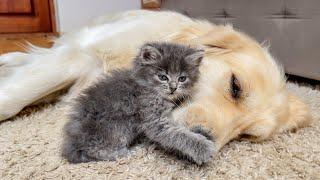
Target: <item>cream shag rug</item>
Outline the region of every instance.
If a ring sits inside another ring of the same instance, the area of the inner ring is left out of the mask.
[[[217,156],[207,165],[203,167],[198,167],[194,165],[167,155],[158,150],[152,145],[144,143],[133,148],[131,156],[112,162],[93,162],[74,165],[68,163],[60,157],[60,147],[62,139],[62,128],[67,120],[63,112],[64,105],[60,103],[45,108],[28,116],[22,117],[17,117],[12,120],[4,122],[0,124],[0,179],[125,179],[202,179],[202,178],[213,179],[320,179],[320,91],[312,89],[308,87],[300,87],[297,85],[289,83],[288,88],[310,105],[314,119],[314,122],[311,127],[301,129],[294,133],[287,133],[276,135],[269,140],[259,143],[252,143],[245,140],[238,141],[234,141],[225,146]]]

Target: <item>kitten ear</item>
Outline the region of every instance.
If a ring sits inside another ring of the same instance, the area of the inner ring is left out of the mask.
[[[195,50],[192,54],[188,55],[185,59],[190,63],[196,66],[199,66],[203,58],[205,50],[204,52],[204,49],[200,48],[196,49],[198,50]]]
[[[150,64],[154,63],[159,59],[161,58],[161,54],[158,49],[150,44],[147,44],[143,46],[140,51],[140,59],[142,64]]]

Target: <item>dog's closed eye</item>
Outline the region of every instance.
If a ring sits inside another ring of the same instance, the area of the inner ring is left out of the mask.
[[[235,75],[236,74],[232,74],[230,82],[230,91],[231,95],[234,100],[238,100],[241,96],[242,91],[241,86],[239,81]]]

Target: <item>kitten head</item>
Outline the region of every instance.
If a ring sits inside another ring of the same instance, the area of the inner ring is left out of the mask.
[[[199,66],[202,60],[204,54],[204,50],[192,48],[187,46],[169,43],[148,43],[143,45],[139,53],[134,62],[135,75],[139,83],[149,88],[153,89],[165,98],[170,100],[174,100],[178,98],[182,98],[188,95],[192,92],[192,88],[194,84],[197,80],[199,76]]]

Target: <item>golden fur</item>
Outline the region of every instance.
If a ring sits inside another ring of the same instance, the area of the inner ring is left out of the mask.
[[[9,68],[15,74],[6,78],[0,86],[5,86],[0,90],[0,107],[7,107],[0,110],[0,121],[14,115],[27,105],[59,89],[68,87],[73,84],[69,94],[71,98],[79,94],[82,89],[87,86],[103,71],[107,73],[113,69],[128,67],[132,58],[136,53],[138,49],[144,42],[149,41],[163,40],[195,46],[203,46],[206,52],[201,69],[201,74],[196,93],[191,102],[175,111],[172,116],[178,121],[184,122],[189,126],[201,125],[211,130],[215,138],[218,148],[240,135],[249,135],[252,140],[263,140],[275,133],[290,130],[309,125],[311,120],[308,107],[296,97],[290,94],[285,87],[285,79],[282,70],[271,56],[268,50],[246,35],[235,30],[230,26],[218,26],[205,21],[194,20],[174,12],[163,12],[131,11],[101,18],[91,25],[76,33],[67,35],[57,40],[56,45],[49,50],[41,49],[28,54],[8,54],[0,57],[0,64],[2,68]],[[230,91],[230,85],[232,74],[238,79],[242,92],[239,99],[232,98]],[[27,70],[25,66],[33,64],[30,68],[37,70]],[[6,88],[13,84],[12,88]],[[3,98],[1,94],[6,94]]]
[[[218,148],[220,148],[231,140],[242,135],[249,135],[250,139],[256,141],[263,140],[269,137],[274,133],[290,130],[309,125],[311,121],[310,113],[308,107],[296,97],[287,92],[285,85],[285,78],[281,68],[270,55],[268,50],[243,33],[236,31],[230,26],[217,26],[205,21],[193,21],[191,25],[181,28],[180,31],[173,33],[163,38],[168,41],[186,44],[193,46],[204,46],[206,50],[206,54],[201,69],[201,79],[198,86],[198,90],[192,102],[185,106],[174,112],[174,117],[179,120],[184,121],[190,126],[201,125],[209,129],[213,132]],[[233,72],[236,75],[240,82],[241,87],[243,91],[240,100],[233,100],[230,94],[230,79]],[[112,61],[120,64],[119,67],[123,67],[123,62],[121,57],[119,61]],[[118,64],[112,64],[112,68],[116,68]],[[128,56],[124,59],[131,59]]]
[[[211,129],[214,133],[218,146],[221,147],[232,139],[236,138],[240,135],[249,135],[250,139],[255,140],[263,140],[269,137],[274,133],[299,128],[310,124],[311,119],[308,107],[296,97],[287,92],[285,85],[285,79],[281,68],[275,62],[269,54],[266,49],[262,47],[256,42],[244,34],[236,31],[228,26],[216,26],[212,25],[212,28],[198,38],[196,42],[206,46],[207,54],[206,53],[205,63],[202,67],[202,80],[199,85],[199,90],[195,97],[193,103],[186,108],[186,120],[190,127],[200,124]],[[230,80],[233,73],[239,79],[243,92],[239,100],[234,100],[230,95]],[[186,35],[191,31],[186,31]]]

